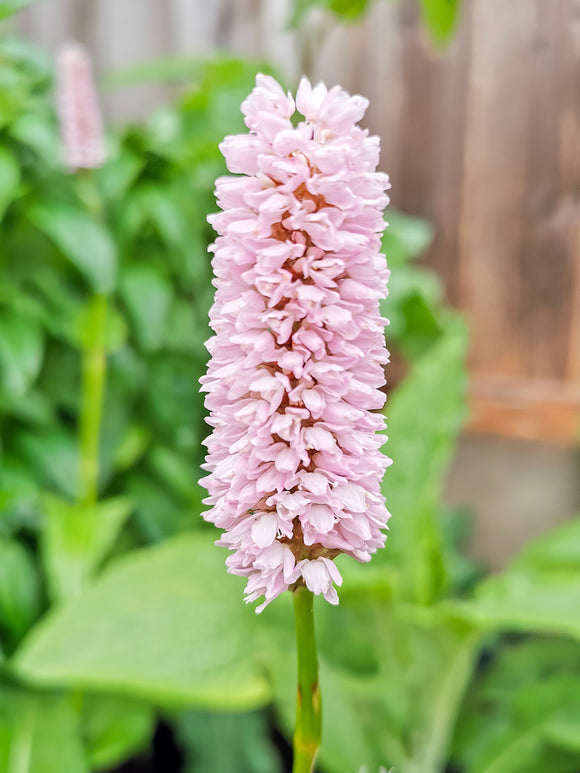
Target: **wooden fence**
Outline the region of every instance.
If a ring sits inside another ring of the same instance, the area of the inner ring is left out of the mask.
[[[457,34],[447,50],[436,51],[419,21],[416,1],[377,2],[364,23],[343,28],[318,15],[297,35],[283,28],[291,0],[104,0],[47,0],[21,14],[21,32],[51,48],[72,35],[88,44],[102,70],[176,52],[208,52],[217,47],[246,55],[268,57],[293,79],[301,69],[372,98],[369,126],[383,137],[383,166],[392,175],[394,204],[404,211],[426,217],[436,226],[436,240],[425,260],[443,277],[449,300],[464,312],[471,326],[471,425],[474,430],[573,444],[577,439],[580,414],[580,0],[464,0]],[[160,86],[109,96],[108,110],[119,118],[140,114],[165,95]]]

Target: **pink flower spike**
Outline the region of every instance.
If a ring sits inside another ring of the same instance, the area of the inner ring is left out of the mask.
[[[203,516],[225,531],[219,542],[234,551],[227,559],[228,571],[248,578],[246,601],[264,599],[257,612],[284,591],[302,585],[336,605],[342,578],[333,560],[342,552],[364,562],[384,544],[388,514],[380,486],[389,459],[381,453],[375,433],[384,428],[384,366],[388,361],[379,301],[387,295],[388,268],[380,250],[389,177],[377,171],[379,141],[357,125],[368,103],[364,98],[319,84],[314,88],[303,78],[295,101],[304,118],[292,123],[295,102],[272,77],[258,75],[255,88],[242,105],[249,133],[227,137],[221,146],[229,170],[242,176],[218,178],[215,191],[222,212],[209,218],[219,236],[212,248],[216,296],[209,318],[214,335],[207,344],[212,357],[202,383],[213,432],[207,440],[206,485],[210,510]]]
[[[104,164],[106,155],[102,119],[94,84],[91,60],[85,49],[77,43],[67,43],[62,47],[57,60],[57,105],[60,121],[64,160],[70,171],[98,168]]]

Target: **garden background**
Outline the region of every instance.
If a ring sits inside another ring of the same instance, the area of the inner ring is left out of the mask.
[[[580,771],[580,541],[577,442],[580,407],[580,4],[575,0],[296,1],[282,0],[40,2],[9,16],[23,1],[3,0],[0,57],[0,635],[0,771],[8,773],[83,773],[100,770],[274,773],[285,770],[293,709],[293,636],[290,609],[282,598],[257,619],[241,604],[241,584],[224,574],[223,555],[200,516],[199,464],[205,423],[196,381],[205,368],[206,317],[211,295],[206,214],[214,210],[213,179],[224,170],[216,143],[242,126],[238,108],[259,69],[275,72],[291,88],[302,71],[371,98],[367,125],[383,139],[382,167],[391,174],[393,207],[384,246],[393,275],[385,312],[390,318],[389,454],[395,461],[383,488],[393,515],[387,548],[367,567],[341,563],[345,578],[339,610],[318,608],[325,718],[321,770],[336,773],[374,771],[491,773]],[[60,160],[53,87],[53,59],[58,46],[71,37],[83,41],[95,59],[109,131],[110,161],[91,178],[67,175]],[[79,431],[93,404],[85,364],[106,350],[106,400],[101,429],[99,503],[86,502],[79,492]],[[98,309],[107,296],[105,326]]]

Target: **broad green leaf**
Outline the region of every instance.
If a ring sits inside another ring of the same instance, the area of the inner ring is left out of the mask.
[[[38,1],[36,0],[1,0],[0,5],[0,20],[10,17],[18,11]]]
[[[1,684],[0,689],[0,770],[4,773],[55,773],[55,766],[59,773],[90,773],[82,744],[77,716],[68,698],[56,695],[34,693]]]
[[[473,600],[455,603],[458,613],[481,626],[489,629],[535,631],[562,634],[580,638],[580,537],[580,517],[531,542],[504,572],[487,580],[480,585]]]
[[[13,155],[7,148],[0,146],[0,223],[2,220],[6,210],[16,196],[20,185],[20,170],[17,162]],[[0,4],[0,17],[1,19],[2,7]]]
[[[41,204],[36,204],[29,212],[29,216],[36,227],[48,236],[71,262],[83,275],[96,293],[109,294],[115,287],[117,270],[117,257],[115,245],[108,230],[83,210],[58,202],[45,201]]]
[[[172,290],[166,277],[154,265],[136,264],[128,267],[124,270],[121,282],[121,293],[132,321],[136,337],[141,347],[146,351],[154,351],[159,348],[164,338],[165,326],[171,303]]]
[[[464,411],[466,332],[461,320],[452,319],[441,337],[415,364],[411,372],[387,402],[386,408],[389,440],[384,449],[395,462],[385,475],[383,489],[392,518],[386,549],[379,553],[375,561],[395,563],[402,573],[401,591],[405,596],[424,602],[432,599],[443,581],[441,537],[435,522],[440,500],[444,474],[452,454],[454,442],[463,420]]]
[[[82,719],[84,736],[91,769],[100,770],[108,770],[144,749],[148,744],[154,729],[155,714],[151,706],[143,702],[115,696],[85,694],[83,698],[83,714]]]
[[[215,773],[222,771],[229,773],[281,773],[281,759],[270,737],[267,716],[262,712],[234,714],[199,712],[187,712],[180,716],[176,725],[179,740],[185,749],[187,763],[183,773]]]
[[[55,600],[75,598],[79,595],[87,582],[111,549],[132,508],[131,502],[122,498],[110,499],[98,503],[93,507],[69,502],[47,495],[44,499],[45,522],[42,537],[42,554],[51,596]]]
[[[0,537],[0,639],[4,631],[9,648],[16,644],[38,616],[40,609],[40,586],[37,571],[30,553],[24,546],[14,539],[5,539]]]
[[[58,685],[112,692],[146,699],[159,704],[204,707],[214,709],[242,709],[264,705],[270,693],[262,669],[260,621],[242,601],[240,580],[226,574],[223,552],[215,547],[211,536],[192,535],[169,540],[160,546],[136,552],[115,562],[96,583],[77,600],[50,615],[36,627],[20,649],[12,667],[22,679],[40,686]]]
[[[44,343],[42,331],[36,322],[12,312],[0,310],[0,386],[10,395],[16,397],[22,397],[37,377],[42,364],[44,348]]]

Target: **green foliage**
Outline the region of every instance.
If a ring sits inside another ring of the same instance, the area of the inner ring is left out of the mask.
[[[153,731],[155,715],[153,708],[148,704],[132,699],[104,695],[86,694],[83,700],[82,728],[90,769],[105,770],[122,762],[131,755],[141,751],[148,745]]]
[[[507,628],[514,630],[562,633],[580,639],[580,618],[576,612],[580,607],[580,518],[576,518],[547,535],[532,541],[501,575],[487,579],[479,586],[473,601],[458,605],[458,609],[470,620],[486,628]]]
[[[0,693],[0,769],[6,773],[54,773],[56,763],[60,773],[90,773],[81,738],[79,719],[70,699],[59,695],[41,694],[2,685]]]
[[[177,723],[178,737],[186,751],[186,761],[185,773],[215,773],[215,771],[228,771],[228,773],[282,773],[281,762],[272,742],[268,736],[268,725],[267,716],[262,712],[254,712],[243,714],[224,714],[218,715],[205,712],[190,712],[183,713]]]
[[[460,0],[420,0],[423,21],[435,42],[444,43],[448,41],[452,34],[456,24]],[[311,9],[317,7],[324,8],[331,12],[342,21],[346,22],[359,20],[370,7],[372,0],[294,0],[293,12],[290,22],[293,27],[297,27],[305,18]]]
[[[24,545],[14,539],[0,538],[0,630],[6,643],[7,649],[12,650],[23,635],[31,626],[39,614],[41,603],[40,585],[37,570],[30,552]]]
[[[23,8],[37,1],[35,0],[3,0],[0,3],[0,21],[12,15]]]
[[[44,525],[41,537],[41,550],[50,595],[55,601],[78,596],[87,581],[110,551],[120,531],[131,511],[132,505],[128,499],[117,498],[102,501],[93,506],[68,502],[46,494],[43,504]]]
[[[430,31],[435,41],[442,42],[449,40],[456,23],[460,0],[421,0],[422,9],[424,22]]]
[[[436,516],[440,504],[443,475],[450,461],[454,442],[463,421],[464,409],[466,332],[461,321],[454,319],[429,350],[416,361],[410,374],[395,393],[388,409],[389,425],[389,453],[396,462],[386,474],[383,488],[390,508],[398,520],[397,527],[389,538],[389,549],[381,554],[381,559],[398,565],[401,575],[401,592],[407,598],[426,603],[433,600],[444,581],[441,535]],[[422,432],[415,431],[419,425]]]
[[[117,259],[113,239],[104,227],[98,223],[87,213],[67,205],[49,201],[32,207],[27,211],[31,221],[40,231],[51,239],[63,254],[85,277],[94,291],[100,293],[109,293],[114,289],[116,282]]]
[[[523,773],[535,768],[565,773],[573,773],[578,770],[578,753],[580,749],[580,644],[560,639],[528,639],[524,641],[506,644],[499,649],[492,662],[477,678],[459,722],[454,748],[454,758],[474,773]]]
[[[35,630],[13,662],[13,667],[26,681],[47,687],[62,685],[108,691],[145,698],[162,705],[196,705],[214,709],[245,708],[264,704],[269,692],[261,668],[261,654],[253,633],[256,619],[251,610],[241,603],[241,580],[225,575],[222,556],[206,535],[190,535],[167,540],[163,545],[124,557],[78,600],[51,614]],[[142,646],[151,641],[154,646]]]

